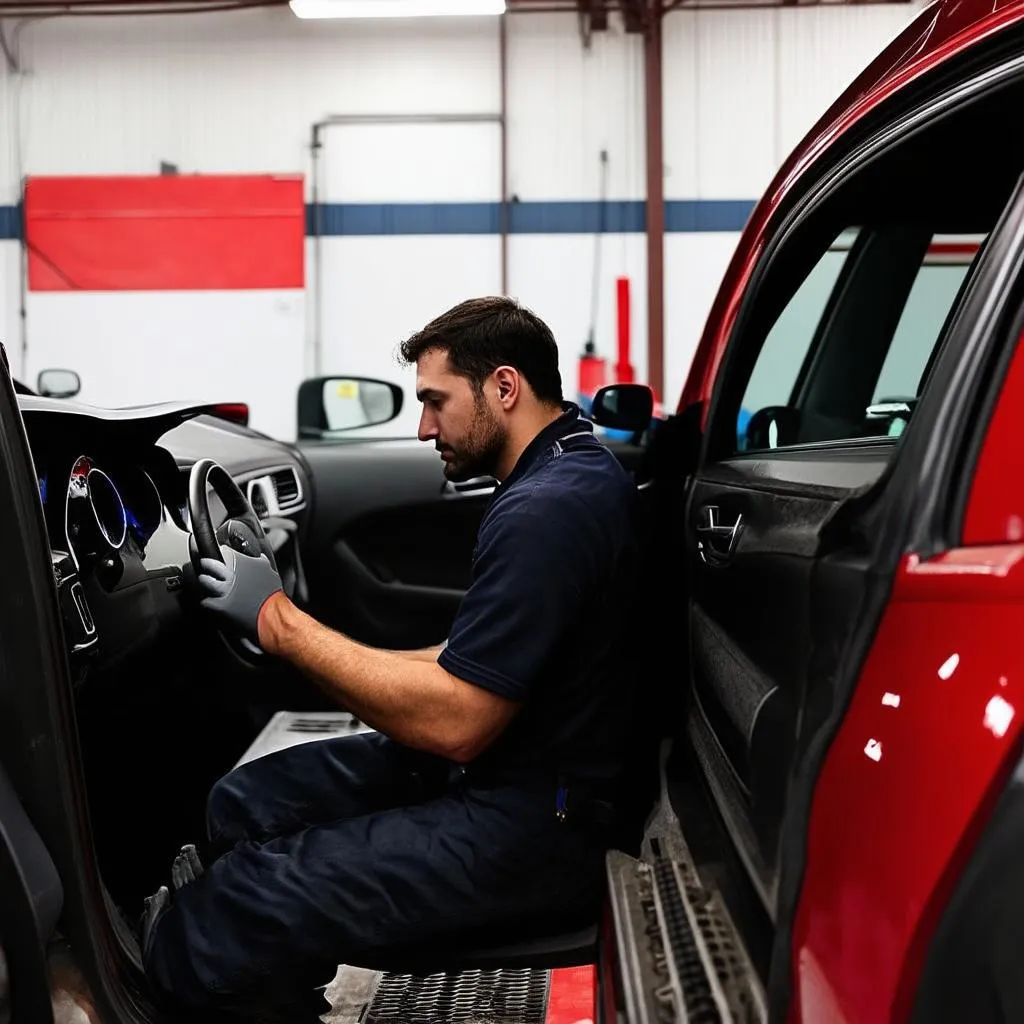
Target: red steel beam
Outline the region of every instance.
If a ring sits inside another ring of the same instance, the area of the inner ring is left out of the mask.
[[[647,292],[648,301],[647,380],[658,402],[663,399],[664,331],[664,221],[662,31],[662,0],[649,0],[644,35],[644,62],[645,104]]]

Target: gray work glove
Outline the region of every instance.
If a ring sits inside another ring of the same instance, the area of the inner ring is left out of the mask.
[[[196,580],[201,606],[223,620],[223,624],[229,631],[246,639],[258,647],[258,619],[260,610],[269,597],[283,589],[281,578],[265,554],[255,557],[240,553],[222,544],[220,548],[224,562],[209,558],[201,558],[199,572]]]

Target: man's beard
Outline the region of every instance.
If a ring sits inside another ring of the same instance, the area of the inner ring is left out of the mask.
[[[473,420],[464,440],[457,447],[443,446],[440,450],[450,456],[444,463],[444,475],[448,481],[461,482],[481,476],[494,476],[507,440],[506,432],[484,403],[482,398],[477,401]]]

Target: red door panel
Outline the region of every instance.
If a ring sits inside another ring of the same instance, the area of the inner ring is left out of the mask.
[[[829,1020],[872,1023],[906,1020],[936,921],[1009,770],[1015,762],[1024,719],[1024,646],[1019,642],[1024,614],[1024,545],[953,550],[927,563],[908,557],[901,566],[891,599],[842,728],[826,759],[814,796],[806,869],[794,933],[792,1020],[814,1024]]]

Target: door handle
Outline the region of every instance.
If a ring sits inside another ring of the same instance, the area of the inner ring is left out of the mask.
[[[736,514],[734,519],[724,520],[719,507],[709,505],[700,508],[700,519],[696,530],[698,537],[698,550],[703,561],[709,565],[719,566],[725,564],[733,554],[743,526],[742,514]]]

